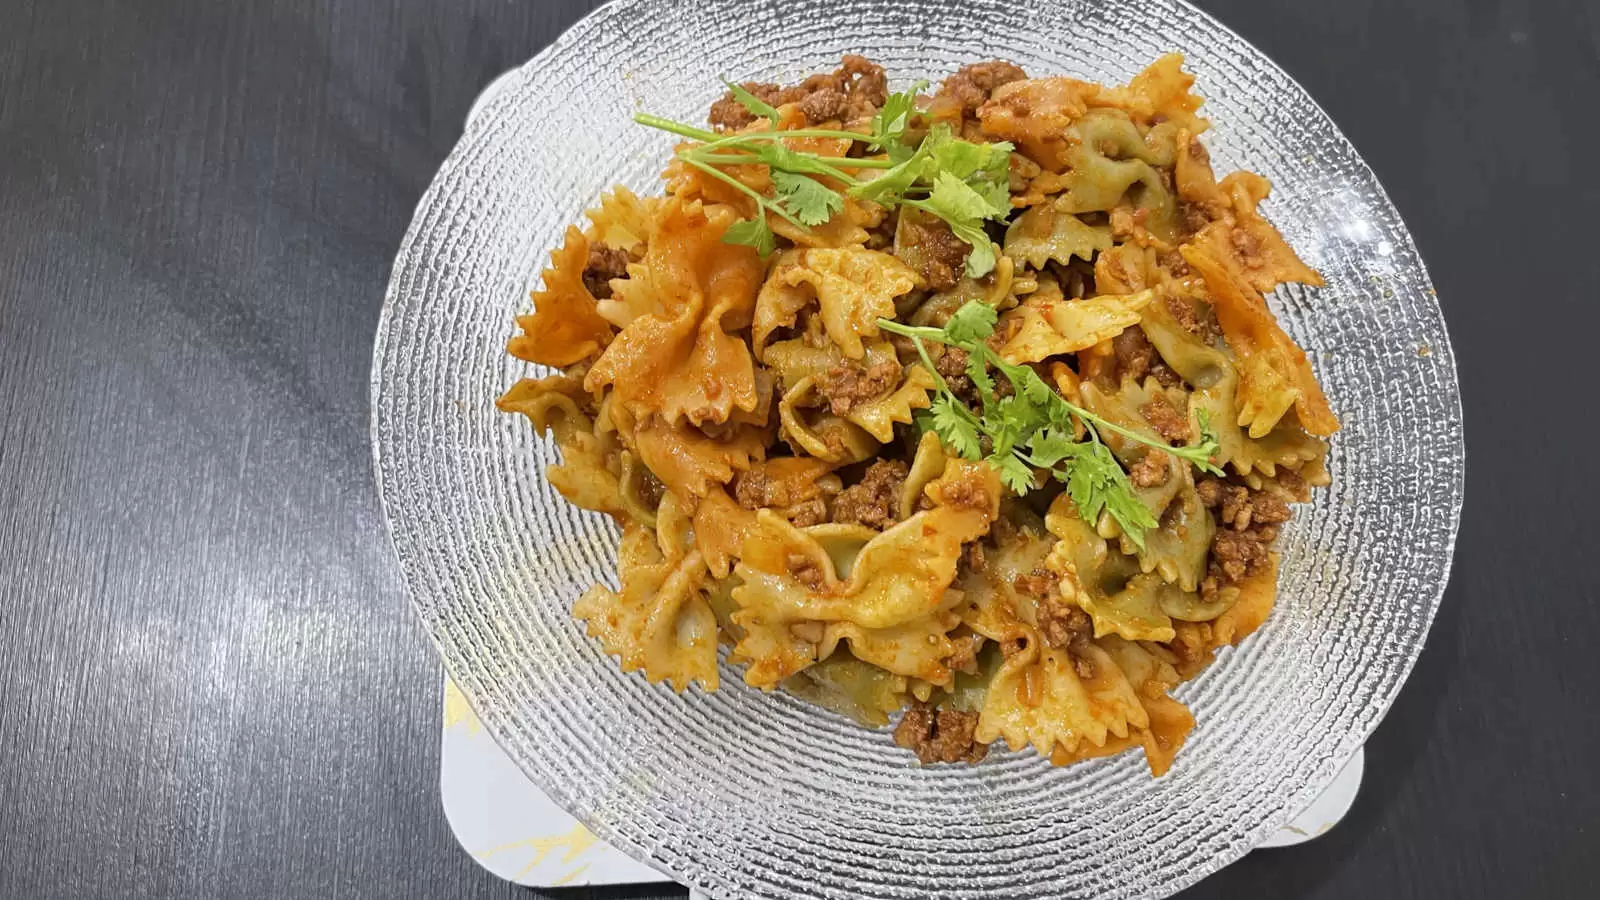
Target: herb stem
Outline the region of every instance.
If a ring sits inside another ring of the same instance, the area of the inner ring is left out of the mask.
[[[960,346],[955,342],[950,340],[941,329],[927,326],[912,326],[888,319],[881,318],[876,321],[879,328],[896,334],[917,340],[929,340],[949,346]]]
[[[714,132],[680,123],[658,116],[642,112],[636,112],[632,118],[637,123],[703,142],[715,142],[722,136]]]
[[[1140,444],[1169,453],[1200,466],[1202,470],[1211,471],[1214,467],[1200,446],[1174,447],[1164,442],[1151,439],[1111,422],[1080,407],[1053,391],[1054,401],[1062,404],[1076,417],[1090,425],[1091,434],[1095,431],[1095,425]],[[950,340],[941,329],[924,326],[911,326],[880,318],[877,324],[882,330],[919,340],[928,340],[974,352],[976,348],[964,347],[961,343]],[[1027,377],[1016,371],[1027,367],[994,359],[996,366],[1010,380],[1018,391],[1023,390],[1022,380]],[[915,201],[902,201],[908,205],[915,205]],[[1095,432],[1094,441],[1099,442],[1099,436]]]
[[[752,164],[768,165],[757,153],[744,153],[730,154],[708,153],[702,148],[690,151],[696,158],[706,162],[725,165]],[[887,160],[859,159],[847,157],[807,156],[807,161],[825,164],[830,168],[886,168],[892,164]],[[867,162],[874,165],[860,165]]]
[[[759,210],[768,210],[799,228],[810,230],[802,222],[778,205],[772,202],[762,194],[735,178],[708,164],[701,162],[692,156],[679,152],[678,158],[690,165],[740,190],[755,200]]]

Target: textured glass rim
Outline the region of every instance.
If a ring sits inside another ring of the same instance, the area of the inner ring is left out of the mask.
[[[1268,816],[1253,830],[1236,835],[1225,848],[1211,854],[1163,884],[1163,893],[1180,891],[1241,857],[1322,792],[1387,714],[1415,665],[1440,606],[1451,569],[1464,497],[1465,475],[1464,426],[1458,376],[1447,326],[1439,309],[1439,341],[1430,347],[1435,361],[1441,368],[1440,396],[1461,426],[1450,493],[1437,504],[1448,514],[1448,536],[1440,550],[1442,575],[1429,591],[1418,640],[1398,666],[1398,676],[1376,715],[1346,732],[1336,752],[1327,757],[1276,813]],[[415,214],[398,251],[377,326],[371,381],[372,420],[370,427],[375,477],[390,539],[402,561],[392,494],[384,476],[383,449],[380,439],[381,401],[384,387],[380,365],[388,348],[408,251],[427,228],[426,213],[435,205],[444,177],[462,164],[463,150],[475,137],[469,126],[418,203]],[[526,776],[566,809],[574,804],[566,782],[548,777],[501,738],[515,717],[514,710],[479,701],[472,669],[455,657],[434,628],[426,629],[450,676],[456,681],[493,738],[505,748]],[[596,835],[685,884],[718,894],[732,883],[699,865],[692,855],[679,853],[664,859],[660,846],[653,851],[603,819],[580,816]],[[1325,110],[1300,84],[1258,48],[1205,11],[1184,0],[1164,0],[1209,23],[1257,63],[1277,73],[1322,119],[1321,124],[1349,145],[1349,141]],[[572,25],[548,46],[516,69],[511,86],[519,86],[551,61],[583,48],[573,37],[590,19],[639,5],[639,0],[611,0]],[[1386,189],[1359,153],[1352,150],[1354,161],[1377,192],[1379,202],[1392,214],[1399,236],[1412,261],[1411,272],[1437,300],[1427,268]],[[409,595],[416,604],[412,573],[402,564]],[[507,104],[508,90],[489,104],[489,111]]]

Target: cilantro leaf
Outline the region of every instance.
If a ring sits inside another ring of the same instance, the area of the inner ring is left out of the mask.
[[[981,459],[983,455],[979,434],[971,413],[952,394],[944,393],[934,399],[929,407],[932,429],[946,445],[965,458],[975,460]]]
[[[1198,407],[1197,414],[1199,441],[1190,448],[1198,458],[1191,458],[1195,465],[1204,472],[1219,476],[1224,475],[1223,470],[1212,461],[1220,452],[1220,439],[1210,424],[1210,411],[1204,407]]]
[[[992,335],[998,319],[998,312],[994,307],[979,301],[969,301],[954,313],[944,327],[945,333],[952,342],[962,344],[979,342]]]
[[[964,181],[950,172],[940,171],[935,178],[932,192],[922,203],[924,209],[953,224],[959,222],[976,224],[988,217],[1005,214],[995,210],[988,200]]]
[[[776,238],[767,223],[764,216],[759,215],[755,218],[736,222],[728,227],[722,237],[723,242],[730,244],[750,246],[756,249],[761,257],[766,258],[776,250]]]
[[[996,467],[1003,483],[1019,495],[1025,495],[1034,485],[1034,473],[1027,463],[1012,453],[1007,452],[1002,455],[991,456],[988,461]]]
[[[760,161],[775,172],[780,171],[797,174],[809,174],[827,176],[838,174],[838,170],[814,154],[797,151],[782,143],[772,142],[755,147],[753,151]]]
[[[935,179],[933,189],[927,198],[916,202],[916,207],[933,214],[944,220],[956,236],[970,245],[971,249],[966,261],[966,274],[973,278],[981,277],[993,269],[996,261],[993,245],[982,227],[982,220],[996,214],[990,200],[966,183],[950,173],[940,171]]]
[[[985,410],[989,410],[993,404],[995,395],[995,383],[988,371],[988,353],[973,352],[968,354],[968,362],[965,368],[965,374],[973,383],[980,397]]]
[[[722,78],[723,82],[728,89],[731,96],[753,115],[757,117],[767,118],[776,126],[780,118],[780,113],[776,108],[758,98],[743,86]]]
[[[951,222],[950,226],[953,233],[971,247],[965,263],[965,274],[970,278],[980,278],[993,270],[997,262],[993,246],[982,228],[972,224]]]
[[[1064,460],[1075,457],[1083,445],[1073,439],[1070,435],[1054,429],[1042,429],[1034,435],[1030,442],[1030,456],[1035,464],[1049,469]]]
[[[991,218],[1006,216],[1010,212],[1009,191],[1009,170],[1012,145],[1007,142],[979,144],[957,139],[949,139],[937,143],[931,152],[934,164],[941,174],[948,174],[968,184],[989,203]]]
[[[844,201],[843,196],[809,177],[773,168],[771,176],[780,204],[808,227],[821,225],[829,221],[834,213],[843,209]]]
[[[883,170],[875,177],[852,186],[848,191],[850,196],[891,207],[901,200],[904,194],[911,190],[923,173],[923,168],[931,157],[925,140],[918,149],[889,169]]]
[[[915,104],[918,94],[928,86],[928,81],[919,80],[908,91],[890,94],[871,121],[871,149],[889,151],[892,160],[897,147],[909,156],[910,150],[904,146],[904,133],[912,116],[916,111]]]

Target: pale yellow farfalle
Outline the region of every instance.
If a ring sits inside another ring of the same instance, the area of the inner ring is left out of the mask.
[[[1263,300],[1213,244],[1225,240],[1222,231],[1211,231],[1210,225],[1200,238],[1182,248],[1183,257],[1204,279],[1216,316],[1237,362],[1238,381],[1236,422],[1254,438],[1265,437],[1293,407],[1301,426],[1311,433],[1325,437],[1340,427],[1312,371],[1307,356],[1281,328]]]
[[[1209,127],[1209,122],[1196,114],[1204,101],[1191,90],[1196,78],[1182,69],[1184,57],[1176,52],[1159,57],[1132,79],[1127,86],[1104,89],[1100,92],[1099,102],[1117,105],[1143,127],[1153,127],[1166,124],[1182,128],[1196,135]]]
[[[905,368],[901,383],[886,395],[854,406],[844,418],[860,427],[877,441],[886,444],[894,439],[894,425],[908,425],[912,423],[914,411],[927,408],[930,404],[930,393],[936,386],[935,377],[919,364]]]
[[[602,194],[599,205],[585,212],[585,216],[590,220],[594,238],[599,242],[635,256],[643,255],[650,235],[653,219],[662,198],[640,198],[625,186],[620,185]]]
[[[782,687],[788,692],[847,717],[866,727],[876,728],[887,724],[889,715],[905,706],[910,695],[907,676],[893,674],[877,666],[860,660],[841,650],[783,681]]]
[[[800,228],[777,216],[770,216],[768,221],[775,234],[789,240],[798,247],[826,249],[861,248],[871,237],[869,230],[880,223],[888,212],[881,206],[846,197],[843,208],[822,225]]]
[[[521,333],[508,340],[507,352],[518,359],[554,367],[565,367],[589,360],[601,354],[613,337],[613,326],[597,311],[596,300],[582,280],[588,257],[590,241],[576,227],[568,226],[563,245],[551,253],[551,265],[542,272],[543,288],[532,293],[534,313],[516,318]]]
[[[775,343],[767,348],[765,362],[786,388],[780,407],[785,438],[811,455],[837,463],[857,461],[849,457],[868,448],[852,430],[824,424],[827,419],[839,419],[854,425],[880,445],[892,441],[894,426],[911,424],[914,411],[930,406],[930,392],[937,386],[931,373],[920,366],[900,367],[896,352],[890,342],[880,339],[864,343],[864,356],[858,363],[847,359],[841,349],[830,342],[818,347],[802,337]],[[846,366],[870,369],[887,365],[903,369],[899,382],[878,397],[855,401],[842,416],[807,412],[807,408],[827,405],[819,387],[823,379]],[[829,433],[844,441],[844,445],[829,444]]]
[[[716,487],[707,491],[694,511],[692,520],[696,545],[710,573],[717,578],[727,577],[735,560],[745,541],[755,528],[755,514],[736,503],[722,487]]]
[[[1038,269],[1043,269],[1047,263],[1052,261],[1065,265],[1075,258],[1092,262],[1096,253],[1110,248],[1114,242],[1108,225],[1090,225],[1072,213],[1058,210],[1054,204],[1040,204],[1029,209],[1008,227],[1003,246],[1005,256]]]
[[[794,326],[801,311],[815,304],[828,337],[849,359],[861,359],[866,351],[862,340],[878,337],[877,319],[895,317],[894,299],[912,289],[916,283],[916,273],[891,254],[860,248],[817,248],[786,251],[778,256],[757,300],[751,339],[759,357],[775,330]]]
[[[582,508],[621,517],[628,513],[622,488],[622,446],[613,431],[600,425],[606,418],[593,415],[593,398],[583,390],[581,379],[562,374],[539,379],[521,379],[496,402],[500,411],[525,414],[538,432],[554,436],[562,460],[545,468],[545,477],[567,501]]]
[[[880,443],[860,425],[825,410],[813,377],[802,379],[785,393],[779,404],[780,437],[798,453],[803,453],[835,465],[845,465],[866,460],[877,453]]]
[[[1106,636],[1093,641],[1098,655],[1116,666],[1140,704],[1142,716],[1131,723],[1125,736],[1110,735],[1101,747],[1085,742],[1074,748],[1059,744],[1049,757],[1054,765],[1068,765],[1092,758],[1111,756],[1136,747],[1144,747],[1151,775],[1158,777],[1165,774],[1195,721],[1187,708],[1167,693],[1181,680],[1173,665],[1176,657],[1159,644],[1129,642],[1115,636]]]
[[[1139,573],[1137,562],[1107,548],[1105,539],[1079,517],[1069,498],[1064,493],[1054,501],[1046,518],[1046,527],[1058,540],[1044,561],[1045,568],[1058,577],[1062,596],[1090,615],[1096,638],[1113,633],[1129,640],[1167,641],[1173,638],[1172,619],[1160,608],[1159,591],[1166,583],[1159,575]]]
[[[746,677],[753,686],[768,687],[815,661],[819,645],[848,641],[859,658],[865,652],[893,671],[939,684],[950,676],[940,661],[950,652],[942,632],[957,624],[951,610],[960,597],[948,595],[963,544],[984,534],[997,514],[1000,489],[997,475],[985,464],[953,459],[925,492],[934,506],[863,542],[856,553],[837,562],[817,537],[842,538],[825,525],[809,534],[767,510],[758,511],[756,532],[747,540],[736,573],[742,584],[732,592],[741,609],[732,618],[747,634],[735,648],[736,657],[750,662]]]
[[[1091,645],[1078,649],[1082,656],[1076,661],[1070,652],[1033,643],[1006,658],[990,682],[974,736],[986,744],[1002,738],[1013,750],[1031,746],[1048,758],[1055,751],[1074,752],[1081,747],[1103,747],[1109,738],[1127,737],[1132,729],[1143,727],[1148,721],[1137,696],[1118,668],[1104,652]],[[1084,663],[1092,674],[1085,678],[1078,670]]]
[[[1101,89],[1099,85],[1063,77],[1046,77],[1021,80],[999,86],[978,112],[985,136],[1011,142],[1034,163],[1050,172],[1060,172],[1069,164],[1067,158],[1068,142],[1063,136],[1072,123],[1084,115]]]
[[[650,683],[668,682],[679,693],[695,682],[710,691],[718,687],[716,652],[718,634],[716,618],[705,597],[708,576],[698,551],[683,552],[672,537],[663,541],[655,531],[635,523],[626,529],[619,550],[620,593],[598,584],[575,601],[573,613],[601,643],[607,653],[618,656],[623,672],[641,670]]]
[[[637,423],[630,433],[634,451],[651,472],[675,495],[692,505],[714,488],[728,483],[736,473],[765,457],[767,441],[766,429],[756,426],[735,426],[714,437],[686,422],[670,423],[654,416]]]
[[[871,629],[854,622],[830,622],[825,627],[823,639],[819,644],[819,656],[826,657],[841,645],[847,645],[854,656],[886,671],[936,685],[947,685],[952,676],[945,663],[954,649],[948,633],[960,623],[960,616],[953,609],[961,603],[958,591],[945,591],[937,610],[898,625]]]
[[[1140,325],[1165,362],[1187,382],[1197,387],[1191,394],[1191,428],[1198,428],[1199,410],[1205,410],[1221,447],[1218,459],[1242,475],[1257,473],[1272,476],[1280,466],[1295,469],[1323,458],[1328,450],[1326,442],[1305,432],[1293,418],[1286,418],[1261,439],[1253,439],[1238,423],[1240,416],[1236,397],[1239,379],[1232,356],[1179,325],[1165,302],[1147,305]]]
[[[1210,621],[1177,623],[1175,636],[1168,645],[1178,656],[1177,670],[1185,678],[1191,678],[1212,661],[1215,650],[1238,643],[1256,631],[1270,615],[1276,599],[1279,555],[1272,552],[1265,564],[1233,588],[1233,600],[1227,609]]]
[[[996,643],[1018,642],[1038,643],[1042,640],[1037,631],[1036,598],[1017,589],[1020,580],[1028,577],[1041,568],[1054,543],[1054,539],[1040,527],[1016,525],[1009,522],[995,528],[984,551],[984,565],[979,569],[968,571],[958,583],[964,594],[963,622],[972,631]]]
[[[1148,290],[1133,294],[1103,294],[1093,297],[1069,300],[1041,289],[1014,309],[1004,314],[1001,324],[1002,333],[1010,335],[1000,349],[1000,357],[1011,363],[1035,362],[1088,348],[1112,338],[1140,320],[1141,312],[1152,300],[1155,292]]]

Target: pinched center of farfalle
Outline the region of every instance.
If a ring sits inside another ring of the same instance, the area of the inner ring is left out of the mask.
[[[743,583],[732,591],[739,608],[731,619],[745,634],[733,649],[736,659],[748,662],[747,682],[768,688],[831,652],[841,641],[848,642],[854,656],[894,673],[947,685],[951,676],[943,661],[952,652],[947,634],[955,624],[958,595],[949,591],[964,544],[986,534],[998,511],[1001,488],[992,468],[960,460],[949,460],[940,478],[928,484],[923,494],[932,505],[882,533],[830,526],[801,530],[768,511],[758,512],[756,531],[746,540],[744,555],[735,572]]]

